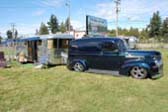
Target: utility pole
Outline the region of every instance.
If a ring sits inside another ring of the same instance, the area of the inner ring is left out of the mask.
[[[15,39],[15,25],[16,27],[15,23],[11,23],[12,33],[12,39]],[[12,59],[16,58],[15,57],[16,51],[16,46],[14,40],[12,43],[12,47],[14,48],[13,51],[14,51],[12,55]]]
[[[119,5],[121,4],[121,0],[116,0],[114,1],[116,5],[116,36],[118,37],[119,36],[118,29],[118,21],[119,11],[120,13]]]
[[[66,1],[66,5],[68,8],[68,16],[69,20],[68,23],[69,21],[68,25],[69,23],[68,27],[68,31],[70,35],[71,27],[71,1],[69,0]]]
[[[15,23],[11,23],[12,33],[12,37],[14,40],[15,36],[15,25],[16,27]]]

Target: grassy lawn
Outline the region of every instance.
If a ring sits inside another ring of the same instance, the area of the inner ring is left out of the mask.
[[[161,79],[155,80],[145,79],[147,80],[139,80],[133,79],[129,77],[117,77],[106,75],[100,75],[88,73],[78,73],[67,70],[65,66],[61,66],[53,68],[42,70],[37,70],[29,66],[24,66],[16,65],[9,69],[0,69],[0,112],[168,112],[168,75],[167,77],[168,69],[168,50],[161,50],[163,54],[164,60],[164,75]]]

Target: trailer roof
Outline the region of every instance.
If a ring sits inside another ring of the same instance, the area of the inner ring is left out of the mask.
[[[56,39],[74,39],[74,36],[73,35],[65,34],[55,34],[51,35],[40,35],[27,37],[18,39],[8,39],[4,41],[1,42],[2,45],[4,45],[8,43],[17,42],[33,41],[41,40]]]
[[[74,39],[74,36],[73,35],[65,34],[55,34],[51,35],[42,35],[41,34],[40,39],[44,40],[49,39]]]
[[[35,41],[40,40],[40,37],[28,37],[20,39],[22,41]]]

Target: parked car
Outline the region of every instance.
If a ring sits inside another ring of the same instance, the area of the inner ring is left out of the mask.
[[[73,70],[80,72],[82,72],[91,69],[106,70],[115,71],[119,71],[119,74],[130,76],[134,78],[140,79],[151,78],[157,78],[161,76],[162,76],[162,72],[163,66],[161,53],[157,51],[145,51],[129,50],[126,45],[125,41],[119,38],[110,38],[102,37],[94,38],[96,37],[92,38],[88,38],[71,41],[69,47],[68,59],[68,63],[67,65],[68,69]]]
[[[136,45],[138,42],[139,41],[137,37],[131,36],[122,36],[118,37],[126,41],[128,45],[129,48],[132,49],[136,49]]]

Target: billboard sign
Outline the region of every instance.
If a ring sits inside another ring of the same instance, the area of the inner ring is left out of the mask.
[[[86,17],[86,31],[87,35],[93,35],[91,36],[96,35],[102,35],[106,34],[107,30],[107,20],[105,19],[100,18],[88,15]]]

